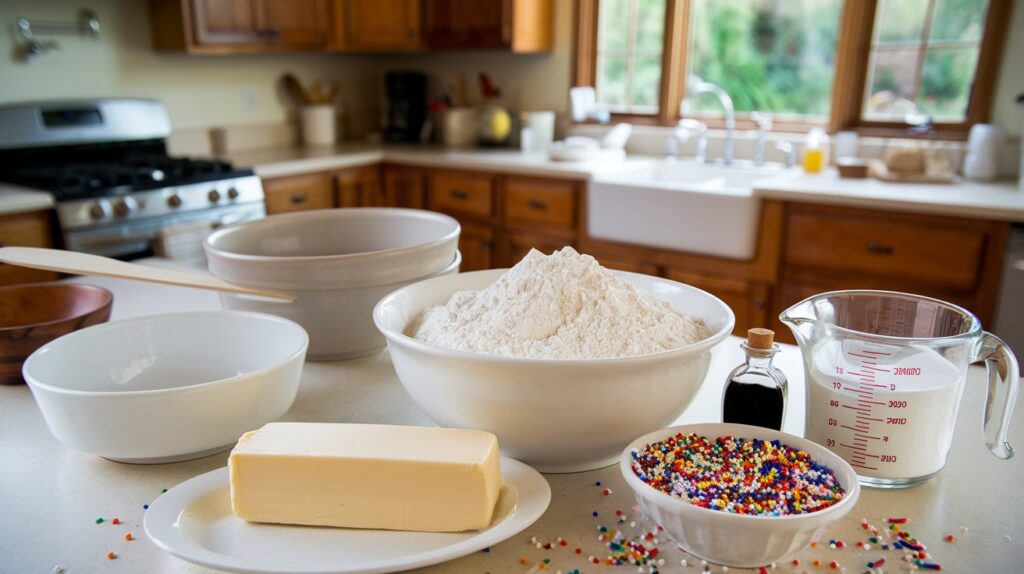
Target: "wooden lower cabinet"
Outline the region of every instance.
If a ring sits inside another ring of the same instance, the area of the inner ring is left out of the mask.
[[[266,208],[268,215],[305,210],[330,208],[334,206],[334,197],[332,180],[327,173],[317,173],[316,174],[293,176],[263,180]]]
[[[0,216],[0,246],[39,247],[50,248],[54,247],[54,228],[49,210]],[[59,275],[55,272],[32,269],[4,264],[0,264],[0,285],[7,285],[25,283],[49,281],[58,279]]]
[[[694,286],[715,295],[730,307],[735,315],[736,321],[733,333],[739,336],[745,336],[748,329],[756,327],[770,327],[772,323],[769,314],[770,290],[768,285],[736,278],[692,273],[669,269],[667,275],[669,279]]]
[[[425,180],[426,176],[423,171],[398,168],[388,168],[385,172],[384,181],[385,179],[384,192],[386,205],[392,207],[400,207],[422,209],[426,208],[426,189]]]
[[[568,245],[572,245],[572,241],[567,241],[563,238],[534,234],[508,231],[504,243],[504,249],[501,260],[501,267],[510,267],[516,264],[529,253],[531,249],[536,249],[547,255]]]
[[[462,255],[462,262],[460,268],[460,272],[474,271],[494,268],[496,260],[496,249],[495,232],[490,226],[461,222],[462,227],[459,242],[459,249]]]
[[[381,184],[380,169],[376,166],[349,169],[339,173],[334,178],[336,194],[336,206],[341,207],[381,207],[387,205],[384,190]]]

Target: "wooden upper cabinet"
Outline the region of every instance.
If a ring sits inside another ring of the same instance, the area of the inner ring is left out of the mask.
[[[467,0],[424,0],[424,41],[429,48],[453,49],[500,49],[523,53],[550,51],[553,47],[553,0],[495,0],[489,1]]]
[[[195,42],[199,44],[242,44],[262,42],[261,9],[260,0],[194,0],[192,4]]]
[[[334,0],[332,6],[333,27],[332,48],[346,50],[362,50],[371,51],[394,50],[408,51],[421,48],[421,7],[420,0]]]
[[[197,53],[224,53],[327,49],[331,34],[331,14],[328,0],[150,0],[154,47],[159,50],[182,51]]]

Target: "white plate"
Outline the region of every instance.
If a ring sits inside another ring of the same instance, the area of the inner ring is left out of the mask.
[[[148,536],[158,547],[182,559],[207,567],[242,573],[332,574],[393,572],[431,565],[454,559],[496,544],[522,531],[538,519],[548,507],[551,495],[549,484],[537,471],[517,460],[501,457],[503,485],[492,525],[485,530],[460,533],[433,533],[259,524],[249,523],[235,517],[230,508],[228,468],[224,467],[190,479],[169,490],[154,501],[145,514],[144,527]]]

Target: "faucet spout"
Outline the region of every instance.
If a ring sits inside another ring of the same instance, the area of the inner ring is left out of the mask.
[[[697,76],[691,76],[687,85],[687,98],[704,93],[708,93],[716,96],[725,113],[726,139],[723,154],[723,163],[731,166],[734,156],[735,115],[733,101],[726,91],[721,86],[705,81]],[[682,116],[682,103],[679,112]]]

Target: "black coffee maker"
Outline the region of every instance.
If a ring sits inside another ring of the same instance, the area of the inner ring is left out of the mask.
[[[427,116],[427,75],[417,72],[393,71],[385,75],[387,102],[384,131],[384,139],[388,142],[418,142]]]

